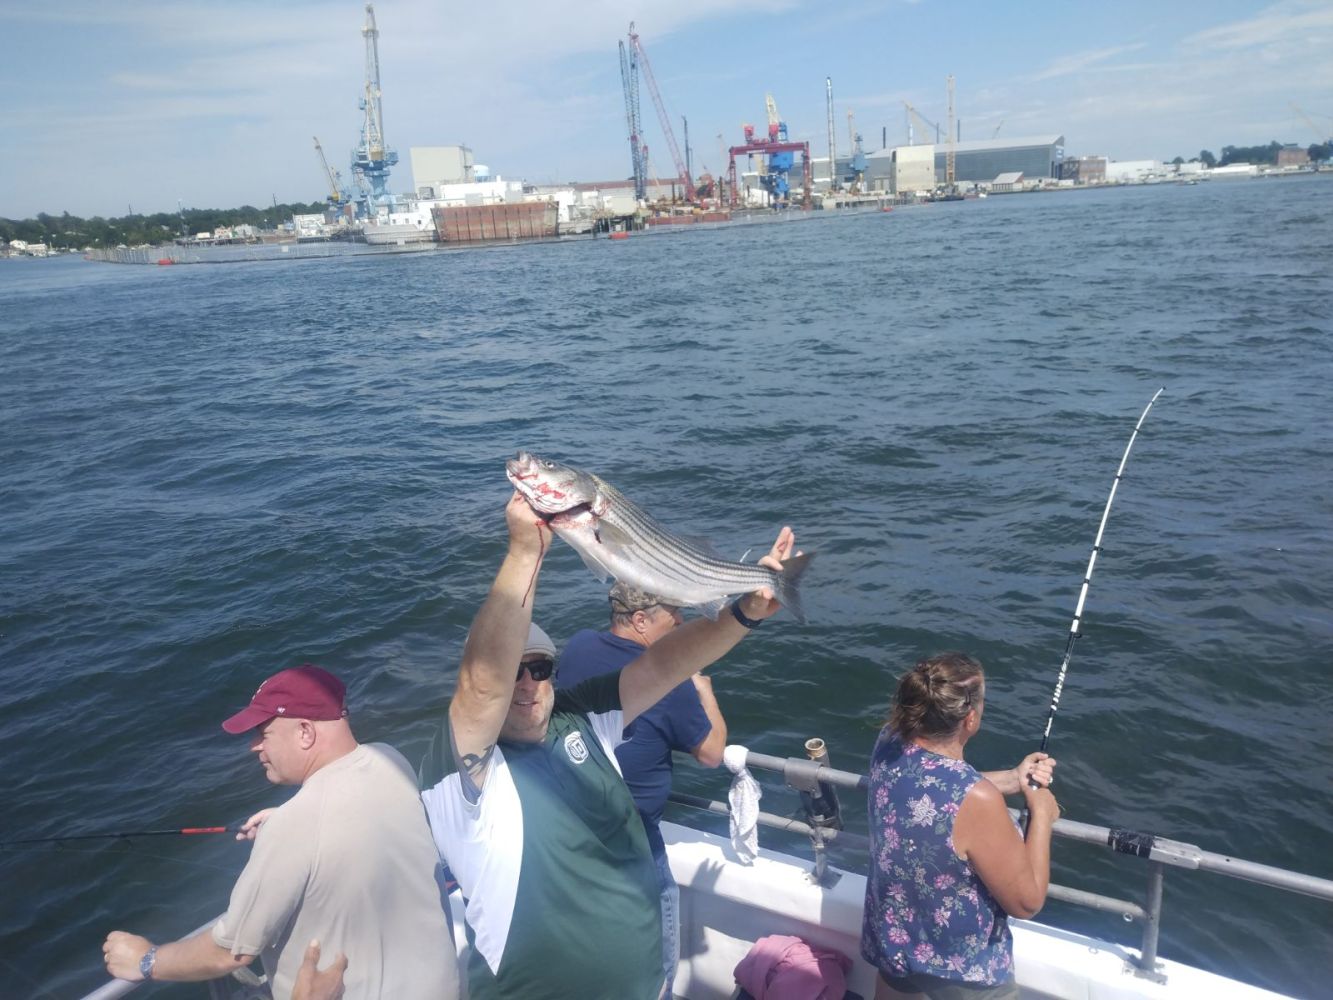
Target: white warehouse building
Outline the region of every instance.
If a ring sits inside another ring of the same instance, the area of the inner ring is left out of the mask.
[[[437,193],[445,186],[470,183],[476,180],[473,153],[470,148],[460,145],[410,148],[410,158],[414,191],[419,197],[434,198],[441,196]]]

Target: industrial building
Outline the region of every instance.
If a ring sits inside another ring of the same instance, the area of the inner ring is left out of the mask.
[[[1071,181],[1077,184],[1101,184],[1106,182],[1108,159],[1104,156],[1083,156],[1075,158],[1068,158],[1063,161],[1060,168],[1060,179]]]
[[[867,157],[869,185],[874,190],[877,186],[895,193],[924,192],[932,191],[937,185],[934,145],[918,145],[899,147],[882,151],[886,153],[890,172],[886,183],[881,186],[876,184],[876,169],[879,165],[873,152]]]
[[[1279,168],[1299,167],[1307,165],[1310,161],[1308,150],[1292,144],[1286,144],[1278,151],[1275,165]]]
[[[1151,178],[1159,178],[1165,176],[1167,172],[1162,160],[1113,161],[1107,162],[1104,172],[1104,180],[1108,183],[1142,183]]]
[[[990,183],[1001,174],[1018,172],[1028,179],[1055,178],[1064,154],[1064,137],[1060,135],[1043,135],[1013,139],[969,141],[954,143],[955,181],[959,183]],[[871,190],[887,190],[895,193],[930,190],[944,183],[948,146],[942,143],[888,148],[867,154],[866,186]]]
[[[413,181],[413,189],[419,197],[428,198],[440,197],[438,192],[447,186],[459,184],[469,184],[477,180],[473,152],[469,147],[459,145],[448,146],[410,147],[410,159]]]

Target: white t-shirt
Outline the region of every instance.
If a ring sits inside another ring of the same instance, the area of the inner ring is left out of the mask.
[[[385,744],[367,744],[320,769],[262,825],[249,861],[233,889],[228,912],[213,926],[212,940],[235,955],[263,955],[275,1000],[288,1000],[308,942],[319,939],[324,967],[340,952],[347,956],[346,997],[391,1000],[452,1000],[459,994],[456,953],[434,876],[438,858],[411,769],[400,753]]]

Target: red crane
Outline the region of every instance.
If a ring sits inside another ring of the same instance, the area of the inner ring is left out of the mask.
[[[671,122],[653,75],[649,59],[635,30],[634,22],[630,23],[628,35],[631,47],[637,55],[665,137],[684,193],[684,200],[691,203],[695,201],[695,195],[688,171],[681,155],[672,129]]]

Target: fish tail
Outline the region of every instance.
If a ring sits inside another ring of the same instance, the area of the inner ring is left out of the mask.
[[[774,585],[775,596],[782,606],[788,609],[797,621],[804,624],[806,619],[801,600],[798,582],[815,553],[811,552],[798,554],[782,561],[782,572],[775,574]]]

